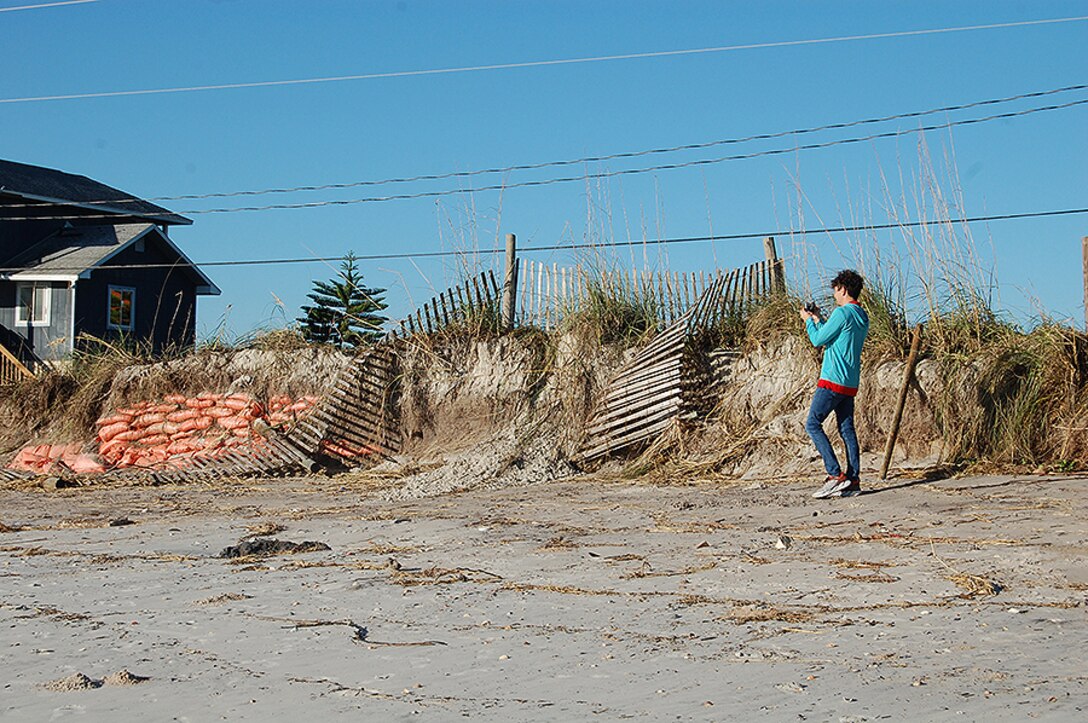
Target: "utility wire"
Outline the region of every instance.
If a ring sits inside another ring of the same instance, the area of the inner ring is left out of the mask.
[[[1060,104],[1045,106],[975,118],[861,136],[732,155],[637,168],[596,172],[592,178],[606,178],[709,165],[725,162],[776,156],[798,152],[853,144],[999,120],[1008,119],[1049,111],[1064,109],[1088,104],[1088,98]],[[569,182],[580,182],[586,179],[586,174],[512,183],[503,183],[476,187],[339,200],[329,200],[242,207],[231,207],[177,211],[183,215],[195,215],[312,208],[451,196],[490,191],[503,191],[515,188],[537,187]],[[89,214],[85,215],[64,215],[9,217],[0,216],[0,220],[47,220],[116,219],[118,214]],[[49,205],[66,205],[59,203],[53,203]]]
[[[7,98],[0,99],[0,103],[24,103],[65,100],[134,96],[234,89],[285,86],[436,75],[592,63],[596,62],[653,58],[811,45],[997,29],[1088,21],[1088,16],[1068,17],[951,27],[784,41],[622,54],[445,68],[293,79],[131,90],[108,91]]]
[[[152,197],[143,200],[155,202],[195,200],[330,190],[337,190],[427,181],[468,178],[478,176],[593,163],[702,149],[803,135],[926,116],[1000,104],[1088,89],[1088,84],[1078,84],[1057,88],[928,109],[849,121],[837,122],[813,127],[758,134],[748,136],[609,154],[464,171],[370,180],[279,188]],[[141,199],[124,199],[120,201],[87,202],[92,203],[136,203]]]
[[[745,240],[768,237],[782,237],[796,235],[821,234],[915,228],[949,224],[962,224],[1087,214],[1088,208],[1068,209],[906,222],[896,222],[793,230],[795,229],[717,235],[678,237],[655,240],[629,240],[606,243],[555,244],[518,248],[519,253],[588,249],[601,249],[662,244],[678,244],[700,242]],[[491,255],[505,253],[505,249],[480,249],[378,254],[352,256],[359,261],[371,261]],[[346,260],[346,256],[233,260],[193,262],[196,267],[217,267],[300,264],[305,263],[328,263]],[[179,265],[174,263],[121,264],[104,267],[111,269],[142,269],[175,268]],[[33,273],[33,267],[0,268],[0,273],[11,274],[22,272]],[[50,272],[79,272],[87,270],[85,266],[71,267],[51,267]]]
[[[98,2],[98,0],[63,0],[61,1],[29,5],[0,7],[0,13],[27,10],[32,10],[90,3]]]

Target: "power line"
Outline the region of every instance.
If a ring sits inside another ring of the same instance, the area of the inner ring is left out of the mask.
[[[91,3],[97,2],[100,0],[63,0],[61,1],[29,5],[0,7],[0,13],[27,10],[32,10]]]
[[[160,202],[255,196],[356,188],[439,180],[460,179],[478,176],[602,162],[701,149],[795,136],[914,118],[1043,97],[1088,89],[1088,83],[1061,87],[928,109],[849,121],[842,121],[818,126],[701,142],[600,155],[463,171],[349,182],[211,193],[110,200],[86,201],[88,205],[103,204],[122,205],[126,203]],[[43,204],[9,204],[3,208],[40,208]]]
[[[786,41],[779,41],[686,49],[507,63],[459,67],[293,79],[116,91],[109,91],[8,98],[0,99],[0,103],[19,103],[149,95],[265,87],[272,87],[423,76],[592,63],[597,62],[654,58],[678,56],[847,42],[1033,26],[1087,21],[1088,16],[1069,17],[891,32]]]
[[[519,248],[519,253],[530,253],[563,250],[595,249],[718,241],[746,240],[771,236],[775,237],[913,228],[950,224],[962,224],[1087,214],[1088,208],[1068,209],[931,220],[857,225],[793,230],[795,229],[717,235],[678,237],[655,240],[630,240],[602,243],[554,244]],[[479,249],[470,251],[460,250],[360,255],[353,256],[358,261],[373,261],[491,255],[505,253],[505,249]],[[306,263],[326,263],[343,261],[346,256],[233,260],[194,262],[197,267],[216,267],[301,264]],[[140,269],[177,268],[178,263],[113,264],[108,269]],[[51,267],[49,272],[83,272],[87,267]],[[0,268],[0,273],[9,274],[34,271],[25,267]]]
[[[1088,98],[1065,103],[1014,111],[982,117],[848,138],[731,155],[637,168],[596,172],[593,178],[606,178],[709,165],[726,162],[768,157],[890,138],[1025,116],[1037,113],[1064,109],[1088,104]],[[503,191],[515,188],[537,187],[569,182],[586,181],[587,175],[579,175],[510,183],[504,183],[475,187],[338,200],[328,200],[255,206],[184,210],[176,212],[183,215],[193,215],[301,209],[451,196],[490,191]],[[84,215],[65,215],[6,217],[0,216],[1,221],[109,219],[116,218],[116,214],[88,214]],[[48,205],[64,205],[59,202]]]
[[[496,167],[466,171],[339,183],[229,192],[155,197],[145,199],[153,202],[267,195],[326,190],[341,190],[360,187],[465,178],[477,176],[601,162],[745,143],[828,131],[957,111],[1088,89],[1088,83],[1057,88],[928,109],[850,121],[832,123],[819,126],[673,146],[569,159]]]

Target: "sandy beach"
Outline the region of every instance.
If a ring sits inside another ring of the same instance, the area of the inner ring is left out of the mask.
[[[574,720],[1081,720],[1088,708],[1088,479],[1062,476],[982,477],[897,482],[854,499],[816,501],[801,482],[706,482],[664,487],[586,478],[396,502],[382,499],[379,480],[346,476],[163,487],[100,487],[47,491],[20,481],[0,489],[0,657],[4,673],[0,717],[5,720],[298,720],[302,719],[567,721]],[[225,548],[253,539],[324,543],[329,550],[219,558]]]

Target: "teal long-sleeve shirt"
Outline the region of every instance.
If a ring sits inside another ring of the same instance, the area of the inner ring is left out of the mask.
[[[856,303],[848,303],[835,309],[826,321],[820,323],[810,318],[806,322],[807,335],[814,346],[825,348],[820,376],[820,385],[835,391],[851,395],[855,394],[859,385],[861,350],[869,329],[869,320],[865,311]]]

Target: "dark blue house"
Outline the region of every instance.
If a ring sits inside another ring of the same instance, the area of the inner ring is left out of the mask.
[[[40,167],[0,160],[0,342],[17,356],[30,362],[61,360],[80,344],[81,337],[89,336],[107,340],[148,342],[155,351],[170,345],[190,346],[195,340],[196,296],[219,294],[219,288],[169,239],[170,226],[192,224],[189,219],[86,177]]]

